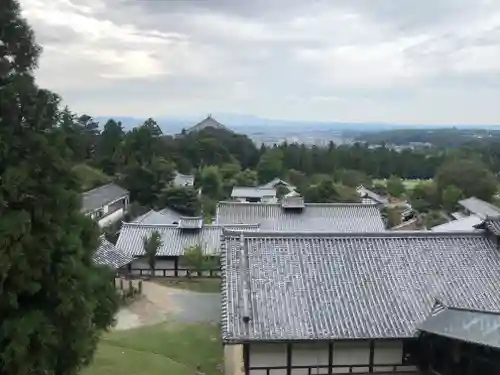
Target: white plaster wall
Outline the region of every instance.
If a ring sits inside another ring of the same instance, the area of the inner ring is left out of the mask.
[[[332,369],[334,374],[349,373],[349,365],[368,365],[351,369],[353,373],[368,373],[370,350],[368,341],[364,342],[339,342],[333,344],[333,364],[339,366],[347,366]],[[286,366],[286,344],[270,344],[250,344],[250,367],[261,367]],[[312,343],[302,344],[294,343],[292,349],[292,366],[328,366],[328,343]],[[381,374],[392,372],[392,367],[384,366],[377,366],[377,364],[400,364],[402,357],[402,341],[381,341],[375,342],[374,361],[374,372]],[[300,375],[307,374],[307,369],[292,369],[292,375]],[[270,375],[286,375],[286,369],[281,370],[271,370]],[[266,375],[265,370],[251,370],[251,375]],[[328,368],[314,370],[313,374],[328,374]],[[415,366],[408,366],[397,369],[401,371],[415,371]]]
[[[277,202],[277,198],[274,196],[264,196],[261,201],[264,203],[275,203]]]
[[[250,363],[250,367],[255,366],[266,366],[270,367],[275,366],[286,366],[286,344],[266,344],[250,344],[249,351]],[[265,375],[267,372],[260,370],[251,370],[249,375]],[[286,370],[273,370],[270,375],[286,375]]]
[[[98,221],[98,224],[100,228],[105,227],[122,219],[124,215],[124,211],[122,207],[116,211],[110,214]],[[106,208],[107,210],[107,205]]]

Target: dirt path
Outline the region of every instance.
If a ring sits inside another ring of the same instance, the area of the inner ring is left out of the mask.
[[[115,328],[117,330],[129,329],[141,326],[159,323],[169,318],[186,322],[213,321],[218,321],[220,315],[219,304],[220,298],[218,294],[197,293],[189,291],[166,287],[153,282],[143,281],[143,294],[141,298],[125,308],[120,309],[116,317],[117,322]]]

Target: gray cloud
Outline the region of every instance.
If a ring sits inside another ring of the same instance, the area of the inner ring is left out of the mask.
[[[74,110],[103,115],[123,115],[150,116],[226,112],[233,112],[283,118],[342,121],[429,122],[499,122],[497,104],[500,93],[500,2],[492,0],[440,0],[434,3],[415,0],[318,0],[311,2],[292,0],[262,0],[244,1],[222,0],[73,0],[21,0],[26,16],[35,29],[38,40],[45,48],[37,74],[40,83],[60,93]]]

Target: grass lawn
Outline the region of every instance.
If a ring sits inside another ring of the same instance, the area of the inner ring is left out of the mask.
[[[208,375],[220,374],[219,368],[222,368],[223,362],[222,346],[220,340],[220,330],[218,326],[207,324],[194,324],[186,325],[167,323],[163,323],[158,325],[123,331],[118,331],[106,334],[102,339],[100,343],[92,365],[83,371],[82,375],[191,375],[196,374],[198,365],[200,371]]]
[[[204,293],[220,293],[221,287],[221,282],[220,278],[199,278],[195,277],[191,279],[185,278],[155,278],[154,281],[168,287],[178,288],[181,289]]]

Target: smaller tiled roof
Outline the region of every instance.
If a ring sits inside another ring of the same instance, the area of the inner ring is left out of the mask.
[[[134,258],[134,257],[124,253],[120,251],[110,242],[103,238],[100,239],[101,242],[100,245],[93,255],[93,260],[95,264],[108,266],[113,269],[117,269],[122,267],[130,263]]]
[[[470,215],[457,220],[455,220],[442,224],[432,227],[430,230],[434,232],[448,232],[463,231],[468,232],[476,230],[475,226],[483,222],[481,218],[476,215]]]
[[[255,198],[272,197],[276,197],[276,192],[274,188],[247,187],[239,187],[235,186],[232,190],[231,197],[236,198]]]
[[[497,217],[489,217],[480,223],[474,226],[476,227],[474,228],[480,229],[484,229],[488,231],[496,236],[500,236],[500,216],[495,216]]]
[[[109,183],[111,184],[104,185],[86,192],[82,193],[82,206],[81,211],[85,213],[94,211],[101,208],[105,205],[115,201],[128,195],[129,195],[129,192],[121,187],[113,183]]]
[[[176,172],[175,176],[174,177],[173,184],[176,186],[193,186],[194,184],[194,179],[195,179],[194,175],[187,175]]]
[[[159,231],[162,241],[162,245],[158,251],[158,256],[182,256],[186,248],[198,245],[202,245],[207,254],[215,255],[219,253],[221,236],[222,236],[223,226],[219,225],[207,224],[200,229],[195,231],[186,231],[176,225],[144,225],[132,223],[123,223],[118,240],[117,239],[116,247],[125,254],[131,256],[140,256],[144,254],[143,243],[143,237],[150,237],[154,231]],[[259,230],[259,224],[250,224],[248,225],[230,225],[226,226],[236,231],[255,231]]]
[[[178,223],[181,216],[182,215],[172,210],[167,208],[160,211],[151,210],[144,214],[133,220],[134,223],[141,224],[151,225],[162,224],[173,224]]]
[[[387,198],[383,197],[376,193],[368,189],[363,186],[360,186],[356,189],[361,198],[366,199],[368,199],[380,204],[386,205],[390,202]],[[364,200],[363,203],[369,203],[368,201]]]
[[[181,217],[178,223],[178,227],[182,229],[201,229],[203,226],[203,217],[199,216],[200,217],[187,217],[183,216],[185,217]]]
[[[471,197],[460,201],[459,200],[458,204],[468,211],[474,214],[478,215],[483,218],[500,215],[500,209],[492,204],[475,197]]]
[[[300,210],[285,210],[280,203],[257,203],[222,201],[217,204],[216,223],[221,224],[231,224],[260,223],[262,230],[291,231],[354,232],[376,232],[385,231],[385,226],[380,212],[375,205],[368,205],[360,203],[305,203],[304,208]]]
[[[267,183],[260,186],[262,188],[275,188],[276,185],[280,185],[280,184],[287,187],[288,189],[292,191],[296,189],[296,187],[289,183],[277,177]]]
[[[221,248],[222,290],[222,333],[224,342],[368,339],[398,339],[414,337],[417,329],[434,309],[436,299],[453,308],[487,311],[500,314],[500,254],[495,243],[481,233],[437,233],[425,231],[360,233],[234,232],[225,230]]]
[[[444,307],[438,312],[430,316],[421,324],[417,327],[420,331],[470,343],[500,349],[500,314],[481,311],[467,310]]]

